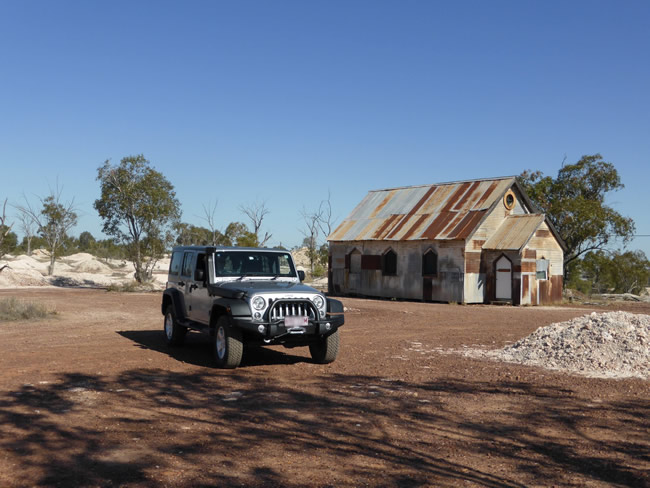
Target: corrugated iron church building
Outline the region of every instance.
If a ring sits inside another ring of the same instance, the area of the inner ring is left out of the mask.
[[[371,191],[330,236],[329,292],[335,294],[465,303],[509,302],[516,305],[531,305],[555,303],[562,300],[564,243],[544,214],[539,213],[514,177],[506,177]]]

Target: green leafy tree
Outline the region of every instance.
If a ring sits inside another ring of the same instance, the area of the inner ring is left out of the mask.
[[[630,293],[637,294],[643,291],[647,285],[650,278],[650,263],[642,250],[624,252],[618,251],[611,252],[599,251],[587,253],[579,264],[581,278],[590,283],[592,292],[599,293]]]
[[[186,223],[179,222],[174,225],[174,230],[177,236],[175,241],[177,245],[209,245],[213,244],[213,240],[219,240],[224,236],[218,231],[212,231],[206,228]]]
[[[587,294],[596,293],[605,293],[613,290],[609,277],[609,272],[611,265],[611,259],[605,251],[592,251],[585,254],[581,259],[574,261],[573,272],[567,285],[570,288],[577,289],[582,292]]]
[[[233,246],[233,245],[245,247],[259,247],[257,237],[254,233],[250,232],[248,228],[244,223],[238,222],[231,222],[227,227],[223,235],[223,238],[217,240],[217,244],[229,246]]]
[[[123,260],[127,258],[127,254],[124,246],[113,239],[98,240],[93,246],[94,254],[108,264],[110,259],[119,260]]]
[[[2,239],[0,241],[0,259],[6,254],[12,253],[16,250],[18,243],[18,238],[16,234],[11,231],[11,227],[4,225],[0,224],[0,235],[2,235]]]
[[[68,202],[62,202],[61,198],[62,190],[58,188],[50,192],[50,195],[43,198],[39,197],[41,205],[40,210],[32,206],[27,200],[25,205],[17,207],[20,212],[28,216],[36,226],[38,233],[44,240],[50,259],[48,270],[49,275],[54,274],[55,264],[56,260],[62,253],[68,240],[68,231],[77,224],[77,215],[74,203],[74,199]]]
[[[162,256],[165,250],[173,241],[172,227],[180,217],[180,202],[176,199],[173,185],[162,174],[151,167],[149,162],[143,155],[124,157],[118,165],[112,165],[108,160],[98,170],[98,179],[101,189],[101,197],[95,201],[94,206],[103,221],[103,233],[114,237],[124,245],[129,259],[133,264],[135,271],[135,279],[140,283],[151,280],[154,266]]]
[[[577,163],[562,166],[555,179],[540,172],[525,171],[519,176],[519,180],[531,199],[548,217],[557,230],[567,247],[564,259],[565,278],[569,271],[573,262],[588,252],[602,250],[614,239],[621,239],[625,244],[634,236],[635,227],[632,219],[624,217],[604,202],[608,194],[624,187],[614,166],[610,163],[603,161],[600,154],[582,156]]]
[[[79,251],[84,252],[88,252],[92,251],[96,241],[92,234],[87,231],[85,231],[80,234],[78,241],[78,247]]]
[[[635,251],[619,252],[615,252],[612,257],[612,265],[610,269],[610,278],[615,293],[629,293],[638,294],[642,292],[647,285],[650,278],[650,264],[644,252],[640,250]]]

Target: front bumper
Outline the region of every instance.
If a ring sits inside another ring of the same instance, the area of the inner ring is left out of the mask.
[[[344,324],[344,317],[342,314],[338,315],[331,315],[327,314],[325,319],[316,321],[310,320],[307,325],[298,327],[286,327],[283,320],[272,322],[264,322],[254,321],[249,317],[232,317],[232,326],[242,330],[250,337],[256,337],[267,342],[304,342],[308,343],[316,339],[327,336],[333,333]],[[264,326],[262,331],[260,326]]]

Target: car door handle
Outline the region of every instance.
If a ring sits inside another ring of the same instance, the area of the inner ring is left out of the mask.
[[[185,285],[185,282],[181,281],[177,283],[179,284],[178,285],[182,287],[186,286]]]
[[[196,284],[191,284],[189,288],[189,290],[190,294],[193,290],[198,288],[198,285]]]

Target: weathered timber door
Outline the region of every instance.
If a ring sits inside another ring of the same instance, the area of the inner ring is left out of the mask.
[[[496,300],[512,300],[512,266],[510,260],[505,256],[501,256],[496,263]]]

